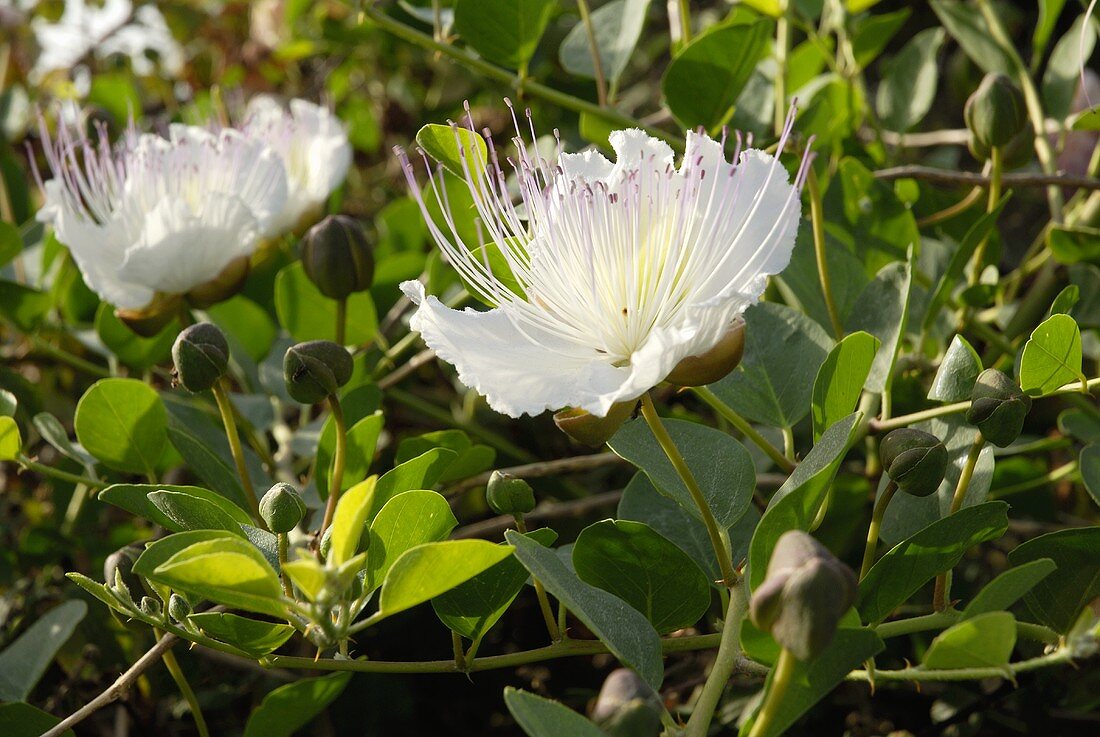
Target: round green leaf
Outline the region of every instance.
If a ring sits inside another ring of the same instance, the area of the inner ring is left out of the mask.
[[[295,262],[281,269],[275,280],[275,297],[276,311],[280,322],[297,341],[335,340],[336,302],[324,296],[308,278],[301,263]],[[373,340],[377,327],[377,316],[369,290],[351,294],[347,301],[347,327],[346,340],[349,345],[361,345]]]
[[[143,382],[133,379],[111,378],[98,381],[84,394],[77,406],[74,424],[78,440],[85,449],[107,466],[119,471],[152,475],[164,449],[167,438],[167,412],[157,392]]]

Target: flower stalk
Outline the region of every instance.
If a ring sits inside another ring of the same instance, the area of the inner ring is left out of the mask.
[[[960,510],[971,480],[973,476],[980,453],[986,441],[981,432],[977,432],[975,439],[969,451],[953,495],[949,514],[954,514]],[[933,599],[933,609],[938,612],[946,609],[948,599],[950,595],[950,571],[937,575]]]
[[[319,532],[318,541],[322,537],[332,523],[344,475],[347,444],[347,429],[343,409],[337,396],[334,392],[327,397],[336,431],[336,443],[328,496],[323,521]]]
[[[532,576],[532,580],[536,593],[541,614],[552,642],[557,643],[563,640],[563,629],[559,627],[544,587],[537,577]],[[523,534],[527,534],[527,527],[522,514],[517,512],[514,516],[517,531]]]
[[[781,649],[770,679],[762,706],[758,712],[749,733],[749,737],[759,737],[767,733],[772,723],[779,714],[783,697],[792,680],[797,660],[793,654],[787,647]]]
[[[835,336],[838,341],[844,338],[845,332],[836,306],[827,264],[824,225],[825,218],[823,210],[822,196],[816,173],[811,165],[807,170],[806,184],[811,206],[811,221],[816,262],[823,295],[830,322]]]
[[[166,649],[161,655],[162,660],[187,703],[196,725],[197,730],[200,737],[210,737],[210,733],[196,695],[191,687],[172,650]],[[159,640],[161,633],[154,630]]]
[[[729,600],[722,628],[717,656],[687,724],[683,737],[706,737],[720,698],[730,677],[742,656],[740,641],[741,628],[747,611],[748,602],[743,578],[739,578],[736,584],[729,589]]]
[[[230,447],[231,453],[239,475],[244,493],[254,519],[260,521],[259,505],[247,467],[237,427],[234,418],[232,406],[226,388],[226,381],[223,377],[214,383],[211,389],[214,395]]]
[[[694,387],[694,393],[766,454],[784,473],[789,474],[794,470],[795,464],[755,429],[743,418],[727,405],[708,387]]]
[[[887,507],[898,489],[898,485],[894,481],[890,481],[874,505],[871,521],[869,525],[865,549],[859,576],[860,580],[864,578],[873,565],[882,521]]]

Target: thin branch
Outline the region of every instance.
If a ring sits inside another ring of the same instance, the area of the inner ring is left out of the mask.
[[[625,462],[619,455],[609,452],[543,461],[499,469],[502,473],[521,478],[536,478],[555,475],[561,473],[577,472]],[[448,489],[446,496],[455,495],[472,488],[486,484],[492,474],[492,470],[461,480]]]
[[[168,651],[179,639],[176,635],[168,633],[163,636],[137,661],[104,691],[71,715],[46,732],[40,737],[58,737],[90,716],[96,711],[121,698],[135,680],[161,659],[162,654]]]
[[[377,383],[378,388],[384,390],[395,385],[424,365],[435,359],[436,355],[435,351],[431,349],[426,349],[411,357],[408,361],[387,375],[380,379]]]
[[[906,165],[874,171],[875,178],[886,180],[908,178],[919,179],[941,184],[986,186],[991,182],[991,177],[981,173],[949,170],[919,165]],[[1007,173],[1001,176],[1002,184],[1007,188],[1054,186],[1072,187],[1095,190],[1100,189],[1100,178],[1063,174]]]

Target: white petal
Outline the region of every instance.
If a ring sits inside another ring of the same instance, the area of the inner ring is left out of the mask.
[[[563,153],[558,158],[558,163],[567,179],[579,179],[589,183],[604,179],[610,176],[614,166],[608,159],[594,149],[590,149],[578,154]]]
[[[611,132],[609,141],[616,154],[615,175],[620,175],[633,170],[662,172],[671,167],[674,161],[674,152],[667,143],[651,136],[641,129],[628,129]]]

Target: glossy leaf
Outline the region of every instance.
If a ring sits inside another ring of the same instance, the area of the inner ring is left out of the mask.
[[[234,513],[229,510],[234,507],[227,502],[219,503],[207,497],[198,496],[175,490],[158,490],[147,493],[149,503],[182,530],[209,529],[223,529],[244,536],[241,526]]]
[[[734,105],[765,50],[767,40],[771,35],[771,23],[758,22],[750,25],[730,25],[718,26],[700,36],[673,58],[662,79],[662,91],[667,105],[679,122],[687,129],[702,126],[709,131],[715,131],[728,122],[734,112]]]
[[[557,598],[600,639],[623,664],[635,670],[645,682],[656,690],[664,679],[660,637],[644,616],[618,598],[581,580],[552,550],[545,548],[513,531],[505,532],[507,541],[514,546],[517,559]]]
[[[621,598],[645,616],[659,633],[666,633],[694,625],[709,606],[711,598],[709,582],[688,555],[643,523],[620,520],[606,520],[586,527],[578,537],[572,549],[572,564],[579,578]]]
[[[978,544],[999,538],[1006,531],[1008,504],[998,501],[992,501],[967,508],[933,523],[903,542],[899,543],[878,560],[861,582],[857,607],[866,623],[875,624],[881,622],[898,606],[904,602],[935,576],[954,567],[969,548]]]
[[[379,412],[359,420],[347,430],[345,464],[341,485],[341,492],[366,478],[373,462],[378,439],[383,429],[384,416]],[[327,499],[332,473],[331,464],[335,451],[335,429],[333,430],[331,454],[327,445],[323,442],[319,445],[316,460],[317,473],[316,478],[318,491],[322,499]]]
[[[179,331],[178,322],[174,320],[154,336],[149,338],[138,336],[118,319],[110,305],[102,303],[96,312],[94,325],[96,333],[105,346],[123,363],[140,371],[145,370],[168,359],[172,345]]]
[[[943,402],[958,402],[968,400],[978,376],[983,369],[981,360],[976,351],[964,337],[956,335],[952,340],[938,368],[928,395],[928,399]]]
[[[908,320],[910,298],[912,291],[912,264],[893,263],[883,268],[860,296],[853,310],[848,326],[850,330],[863,330],[878,338],[881,344],[875,356],[866,381],[868,391],[880,393],[889,389],[892,383],[893,369]]]
[[[342,565],[356,555],[367,523],[367,516],[370,506],[370,499],[375,488],[376,478],[371,477],[351,488],[339,498],[332,520],[331,547],[327,557],[337,566]]]
[[[1082,347],[1080,330],[1073,318],[1064,314],[1055,314],[1036,327],[1024,347],[1019,368],[1020,386],[1024,391],[1034,395],[1045,395],[1068,383],[1084,378],[1081,372],[1082,362]]]
[[[112,378],[100,380],[91,386],[78,403],[74,421],[77,438],[83,447],[105,465],[123,472],[153,475],[167,440],[167,412],[155,390],[139,380],[131,379]]]
[[[855,409],[879,348],[881,341],[868,333],[860,331],[847,336],[831,350],[819,370],[814,383],[811,410],[813,422],[814,438],[816,441],[826,429],[848,415]]]
[[[434,491],[418,490],[398,494],[386,503],[371,524],[369,533],[368,562],[363,588],[368,591],[378,587],[387,576],[389,571],[406,551],[423,544],[444,540],[458,523],[446,499]]]
[[[276,650],[296,632],[290,624],[280,624],[260,621],[225,612],[200,612],[189,616],[187,621],[200,629],[204,634],[231,645],[256,658],[262,657]]]
[[[1096,555],[1100,547],[1100,526],[1060,530],[1023,542],[1009,554],[1009,560],[1015,567],[1042,558],[1052,559],[1058,568],[1034,586],[1024,597],[1027,607],[1040,622],[1063,634],[1069,631],[1081,610],[1100,594],[1100,556]]]
[[[662,420],[669,434],[684,457],[703,493],[715,518],[720,525],[730,526],[742,516],[750,503],[755,480],[755,471],[749,454],[739,442],[727,434],[701,424],[678,420]],[[608,443],[611,449],[646,473],[659,491],[677,503],[692,516],[699,517],[700,513],[687,488],[643,419],[637,418],[626,423]]]
[[[324,296],[308,278],[301,263],[296,261],[285,267],[277,274],[275,281],[275,305],[280,324],[298,341],[335,340],[336,302]],[[347,321],[346,342],[350,345],[362,345],[371,341],[377,329],[377,318],[370,290],[351,294],[347,300],[347,314],[355,317]]]
[[[475,178],[480,176],[488,164],[488,152],[486,144],[482,136],[463,125],[449,125],[429,124],[422,127],[416,135],[416,142],[427,154],[440,163],[455,175],[464,179],[471,177]]]
[[[207,502],[216,506],[238,524],[248,524],[256,522],[244,510],[224,497],[207,489],[193,486],[141,484],[115,484],[101,491],[96,498],[160,525],[173,532],[179,532],[187,529],[182,524],[166,514],[148,499],[151,493],[161,491],[176,492]]]

